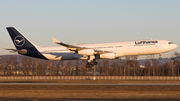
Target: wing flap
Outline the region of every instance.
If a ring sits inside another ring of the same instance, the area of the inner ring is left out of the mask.
[[[3,49],[8,50],[12,53],[17,53],[26,54],[27,52],[27,50],[25,49],[20,50],[14,49],[5,48]]]

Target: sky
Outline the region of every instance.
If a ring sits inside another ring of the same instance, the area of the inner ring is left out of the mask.
[[[0,55],[12,54],[2,48],[15,48],[9,35],[7,32],[6,27],[14,27],[17,29],[32,42],[37,45],[42,46],[57,46],[52,40],[53,37],[61,41],[69,44],[80,43],[91,43],[108,42],[129,41],[145,39],[159,39],[168,40],[172,41],[179,46],[178,48],[172,51],[167,53],[163,53],[162,56],[164,58],[172,57],[174,52],[180,52],[180,4],[180,0],[0,0]]]

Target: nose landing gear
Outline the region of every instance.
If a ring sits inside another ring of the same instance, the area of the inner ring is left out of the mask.
[[[159,54],[159,58],[157,59],[162,60],[161,55],[162,54]]]

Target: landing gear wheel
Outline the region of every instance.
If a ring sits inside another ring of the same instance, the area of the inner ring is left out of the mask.
[[[92,65],[97,65],[97,62],[95,61],[93,61],[89,63]]]
[[[93,59],[92,63],[93,61],[93,65],[97,65],[97,63],[95,59]]]
[[[88,57],[88,61],[86,67],[87,68],[91,68],[95,65],[97,65],[97,63],[95,57],[96,56],[90,56]]]
[[[88,63],[87,62],[86,68],[92,68],[94,66],[92,64]]]
[[[162,60],[161,56],[160,58],[159,56],[159,60]]]
[[[88,64],[87,63],[86,68],[90,68],[90,65]]]
[[[159,60],[162,60],[161,56],[161,52],[159,55]]]
[[[94,66],[90,64],[90,68],[92,68]]]
[[[97,65],[97,62],[94,62],[94,65]]]
[[[94,65],[94,62],[90,62],[91,65]]]

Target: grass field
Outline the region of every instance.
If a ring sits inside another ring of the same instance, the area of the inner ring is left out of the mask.
[[[4,85],[6,86],[0,86],[0,101],[4,100],[5,101],[20,101],[24,100],[31,101],[52,101],[50,100],[59,101],[117,101],[121,100],[130,101],[159,101],[171,101],[171,100],[175,101],[179,101],[180,99],[180,86],[105,86],[93,85],[79,86],[73,85],[69,86],[58,86],[60,85],[53,86],[50,85],[48,86],[31,85],[31,86],[26,85],[22,85],[10,86]],[[113,82],[121,82],[119,81],[103,81],[83,80],[84,81],[78,80],[80,81],[74,80],[76,81],[70,80],[65,80],[61,81],[45,81],[48,82],[58,82],[67,83],[67,82],[71,83],[71,82],[75,83],[79,83],[83,82],[87,83],[98,82],[108,82],[106,83]],[[177,82],[175,81],[142,81],[145,82]],[[141,81],[120,81],[123,82],[133,82],[131,83],[139,82],[143,82]],[[21,81],[0,81],[3,82],[23,82]],[[29,82],[46,82],[44,81],[26,81]]]

